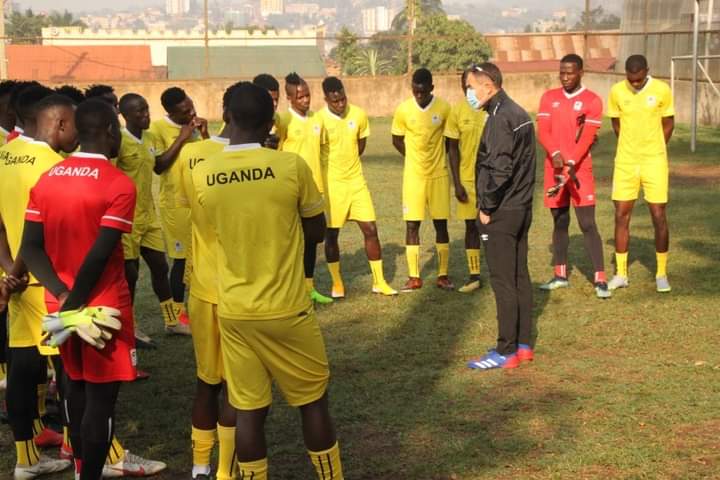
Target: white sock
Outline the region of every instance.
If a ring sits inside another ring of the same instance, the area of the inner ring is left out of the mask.
[[[194,479],[198,475],[210,475],[211,471],[211,469],[210,465],[193,465],[192,472],[192,478]]]

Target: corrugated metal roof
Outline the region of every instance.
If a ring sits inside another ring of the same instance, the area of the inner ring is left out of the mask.
[[[6,50],[8,61],[8,74],[10,78],[16,79],[58,82],[78,82],[153,79],[157,78],[157,73],[153,70],[149,46],[58,46],[36,45],[7,45]]]
[[[326,73],[324,64],[318,48],[314,46],[279,46],[235,47],[210,47],[210,53],[209,76],[217,78],[249,78],[261,73],[268,73],[281,77],[290,72],[295,71],[302,76],[311,77],[324,77]],[[168,79],[175,80],[205,78],[205,49],[201,47],[168,47]]]

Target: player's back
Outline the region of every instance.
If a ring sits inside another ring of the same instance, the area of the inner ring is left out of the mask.
[[[83,153],[76,153],[59,163],[42,176],[32,191],[27,216],[28,220],[37,220],[43,223],[45,247],[54,269],[65,284],[71,287],[86,256],[94,244],[102,227],[109,227],[128,233],[132,226],[132,214],[136,199],[135,188],[131,179],[109,162],[105,157]],[[124,275],[124,258],[121,242],[118,242],[104,271],[93,290],[88,304],[121,307],[130,305],[130,297]]]
[[[218,257],[220,294],[218,312],[221,317],[239,319],[267,319],[293,316],[311,307],[304,280],[303,255],[304,243],[301,216],[313,216],[323,213],[323,202],[313,182],[311,172],[304,161],[295,154],[262,148],[258,145],[230,145],[221,153],[197,165],[193,171],[193,182],[201,205],[215,229],[220,247]]]
[[[16,256],[20,246],[24,224],[25,212],[31,188],[34,186],[43,173],[62,160],[62,157],[44,142],[35,141],[27,137],[21,136],[0,148],[0,193],[0,213],[6,228],[8,241],[12,255]]]

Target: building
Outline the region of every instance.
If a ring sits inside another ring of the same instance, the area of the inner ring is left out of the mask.
[[[314,16],[319,14],[321,8],[319,4],[315,3],[288,3],[284,5],[284,14],[295,14],[309,16]]]
[[[284,0],[260,0],[260,8],[261,16],[266,17],[272,15],[282,15],[284,12]]]
[[[187,14],[190,10],[190,0],[166,0],[166,14],[173,16],[178,16]]]
[[[371,35],[376,33],[390,30],[393,19],[395,15],[394,11],[384,6],[378,6],[378,7],[363,9],[361,10],[363,30],[363,33],[367,35]]]

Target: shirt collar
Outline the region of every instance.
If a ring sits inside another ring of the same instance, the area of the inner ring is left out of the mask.
[[[340,120],[344,119],[349,111],[349,104],[346,108],[345,115],[345,117],[340,116],[336,114],[329,109],[329,107],[326,107],[326,110],[329,115],[334,118]]]
[[[247,143],[245,144],[227,145],[223,151],[230,152],[235,152],[253,150],[262,148],[262,145],[259,143]]]
[[[586,89],[585,87],[581,85],[581,87],[576,91],[570,94],[566,92],[564,88],[562,88],[563,93],[564,95],[567,99],[571,99],[579,95],[585,91]]]
[[[413,101],[416,106],[420,111],[425,112],[429,110],[431,108],[435,101],[436,98],[433,94],[433,96],[429,103],[424,108],[420,106],[417,102],[413,96]]]
[[[89,153],[80,151],[81,152],[76,152],[72,154],[72,157],[77,158],[94,159],[98,159],[108,161],[108,159],[105,155],[93,153]]]
[[[20,139],[27,142],[33,142],[34,140],[33,138],[25,135],[21,133],[18,137],[15,138]],[[42,143],[44,143],[43,141]]]
[[[299,113],[295,111],[292,107],[288,107],[288,109],[292,115],[301,120],[306,121],[309,117],[310,112],[308,109],[308,113],[304,116],[303,116]]]
[[[487,103],[484,108],[490,115],[495,115],[498,109],[501,105],[503,101],[507,98],[507,95],[503,89],[500,89]]]
[[[635,94],[638,94],[644,91],[649,86],[653,79],[649,74],[645,83],[645,84],[641,89],[637,90],[631,85],[626,81],[627,86],[628,86],[630,91]]]
[[[229,138],[226,138],[218,136],[212,135],[210,138],[210,140],[215,141],[213,142],[221,143],[225,145],[229,145]]]
[[[127,134],[130,138],[134,140],[136,143],[140,144],[144,143],[142,139],[137,137],[131,132],[126,128],[123,128],[123,132]]]

